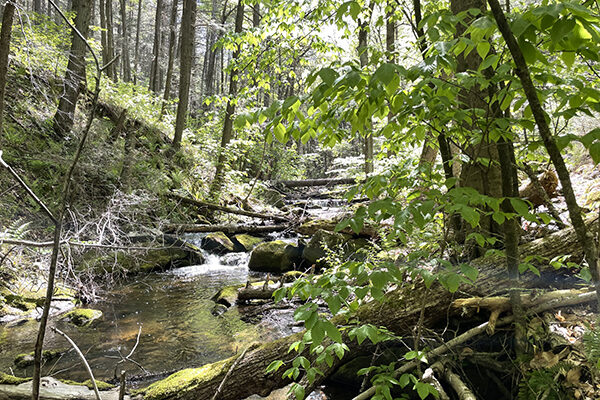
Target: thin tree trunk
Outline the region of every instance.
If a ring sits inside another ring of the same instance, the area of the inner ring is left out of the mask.
[[[177,111],[175,129],[173,143],[173,149],[177,151],[180,147],[184,128],[187,116],[189,100],[189,93],[191,77],[192,63],[195,34],[196,0],[184,0],[184,4],[181,29],[182,30],[180,68],[179,101]]]
[[[101,32],[101,42],[102,50],[101,48],[102,61],[105,66],[110,61],[108,53],[107,37],[106,24],[105,4],[105,0],[99,0],[99,9]],[[109,78],[111,78],[107,69],[106,73]]]
[[[112,0],[105,0],[105,10],[106,26],[107,34],[106,32],[107,44],[107,63],[114,59],[115,55],[114,33],[113,12]],[[115,60],[107,69],[107,75],[114,81],[118,80],[117,71],[117,63]]]
[[[567,167],[550,129],[536,89],[532,81],[526,60],[512,32],[501,7],[497,0],[488,0],[492,13],[500,31],[509,49],[516,66],[516,73],[520,80],[524,92],[526,96],[544,145],[555,168],[560,181],[572,224],[586,257],[585,257],[592,275],[597,293],[598,306],[600,310],[600,272],[598,268],[598,257],[596,245],[582,218],[581,210],[577,202]]]
[[[122,43],[122,53],[121,57],[123,74],[122,77],[124,82],[131,82],[131,74],[129,54],[129,34],[127,18],[127,6],[128,0],[120,0],[121,25]]]
[[[139,69],[139,56],[140,34],[141,25],[142,11],[142,4],[143,6],[142,0],[139,0],[138,3],[137,17],[136,26],[135,51],[134,59],[134,75],[133,79],[136,85],[138,81]]]
[[[396,63],[395,51],[396,29],[396,23],[394,19],[394,12],[396,8],[394,3],[390,0],[388,0],[386,4],[386,47],[388,62],[392,63]]]
[[[360,65],[363,70],[367,67],[369,61],[368,52],[368,33],[370,14],[369,17],[362,21],[359,21],[358,34],[358,45],[357,50],[359,57]],[[373,165],[373,137],[371,131],[371,121],[369,120],[366,127],[366,134],[364,140],[364,156],[365,160],[364,169],[366,175],[368,176],[373,173],[374,168]],[[372,11],[373,5],[372,1],[370,8]]]
[[[157,0],[155,19],[154,41],[153,44],[153,57],[151,65],[150,76],[149,89],[157,93],[158,93],[159,89],[159,63],[160,53],[161,31],[162,12],[163,6],[163,0]]]
[[[166,76],[164,95],[163,98],[164,100],[161,112],[162,117],[166,103],[170,98],[171,84],[173,72],[174,60],[175,56],[176,38],[176,30],[177,12],[178,0],[172,0],[172,6],[170,20],[170,31],[168,51],[168,66]]]
[[[209,197],[213,200],[218,200],[220,190],[222,183],[224,166],[226,159],[226,150],[229,143],[233,137],[233,116],[235,112],[235,98],[237,94],[237,88],[239,71],[235,64],[240,56],[240,48],[239,44],[233,54],[231,62],[234,66],[231,71],[230,78],[229,97],[226,108],[222,133],[222,138],[217,161],[215,175],[211,184]],[[235,32],[238,36],[242,32],[243,28],[244,10],[244,5],[243,0],[239,0],[236,13]]]
[[[13,23],[15,8],[15,1],[9,1],[5,4],[2,16],[2,26],[0,32],[0,139],[3,135],[3,127],[6,83],[8,67],[8,60],[10,49],[10,43]]]
[[[71,131],[74,121],[74,115],[81,87],[84,80],[86,70],[85,65],[86,42],[74,33],[72,33],[72,41],[67,68],[64,80],[63,88],[63,92],[59,100],[58,108],[54,116],[53,124],[54,129],[58,136],[62,138],[67,133]],[[84,38],[88,38],[88,33],[91,14],[91,7],[94,4],[88,0],[73,0],[73,10],[76,14],[75,21],[75,26]]]

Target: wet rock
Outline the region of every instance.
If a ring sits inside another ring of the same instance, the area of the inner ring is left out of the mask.
[[[91,250],[87,252],[79,264],[78,270],[86,270],[96,275],[100,276],[118,271],[130,274],[144,272],[161,271],[173,268],[183,267],[193,265],[203,264],[205,260],[199,248],[189,243],[185,243],[180,246],[166,247],[158,248],[146,251],[112,251],[106,252],[95,250]],[[148,244],[149,248],[156,244]]]
[[[203,248],[214,253],[221,254],[234,251],[234,244],[225,233],[221,232],[214,232],[209,234],[202,240],[202,248]]]
[[[97,400],[94,391],[81,384],[77,385],[66,384],[54,378],[48,377],[42,377],[40,384],[40,391],[39,395],[40,400],[61,400],[68,399],[91,400]],[[0,384],[0,399],[26,399],[31,398],[32,388],[32,384],[30,381],[18,384]],[[118,389],[111,390],[102,392],[102,400],[118,400]],[[125,399],[131,398],[126,395]]]
[[[214,316],[219,316],[225,313],[228,309],[229,308],[225,305],[217,303],[218,304],[215,304],[211,311],[211,314]]]
[[[259,244],[265,239],[256,237],[246,234],[239,234],[234,236],[232,240],[234,244],[234,251],[242,251],[249,252],[253,250]]]
[[[226,307],[231,307],[236,303],[238,295],[238,289],[242,287],[242,285],[236,285],[232,286],[228,286],[223,288],[216,294],[210,299],[218,304],[224,305]]]
[[[20,354],[14,359],[14,363],[17,368],[24,369],[34,364],[34,352],[25,354]],[[48,361],[57,358],[64,354],[67,351],[63,349],[61,350],[43,350],[42,355],[42,361]]]
[[[64,315],[63,319],[65,319],[77,326],[82,327],[91,325],[94,321],[102,317],[103,313],[99,310],[89,309],[76,309],[71,311]]]
[[[292,270],[302,262],[301,255],[301,251],[297,247],[282,241],[279,240],[260,244],[253,250],[250,258],[249,265],[249,270],[276,273],[281,273]]]

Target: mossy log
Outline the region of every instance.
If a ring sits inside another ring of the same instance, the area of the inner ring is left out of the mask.
[[[448,313],[452,313],[451,303],[457,297],[436,283],[428,289],[422,284],[418,282],[413,285],[392,291],[386,294],[383,302],[374,302],[361,306],[357,312],[359,321],[385,327],[401,336],[413,334],[413,329],[419,319],[422,308],[425,308],[423,323],[425,327],[433,327],[448,317]],[[288,353],[289,345],[301,338],[302,332],[273,342],[264,344],[247,352],[244,358],[239,361],[220,396],[220,400],[235,400],[257,394],[264,396],[273,390],[282,387],[289,382],[281,378],[281,371],[273,374],[265,374],[266,367],[274,360],[281,360],[285,363],[298,355],[294,352]],[[145,398],[154,400],[171,399],[197,399],[210,398],[237,357],[237,356],[194,370],[187,370],[177,373],[181,379],[159,382],[149,387]],[[505,271],[504,259],[500,254],[473,260],[471,264],[479,269],[480,274],[475,285],[462,285],[458,293],[479,296],[493,293],[497,294],[510,288],[510,281]],[[534,255],[549,259],[560,255],[571,254],[574,261],[581,260],[582,252],[572,229],[568,229],[520,246],[521,256]],[[521,280],[522,288],[545,287],[553,285],[561,272],[538,264],[541,273],[540,277],[530,273],[524,274]],[[337,358],[332,367],[322,369],[325,376],[331,373],[339,362]],[[571,279],[565,272],[560,279],[567,280]],[[350,343],[350,350],[356,349],[356,343]]]
[[[220,231],[227,234],[250,233],[267,233],[287,230],[290,226],[286,224],[270,225],[233,224],[223,225],[199,224],[170,224],[165,226],[165,231],[170,233],[174,232],[179,233],[192,233],[215,232]]]

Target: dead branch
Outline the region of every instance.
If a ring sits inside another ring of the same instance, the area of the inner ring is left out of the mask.
[[[328,186],[348,184],[354,184],[358,181],[354,178],[332,178],[330,179],[318,179],[296,180],[290,180],[272,181],[271,183],[275,186],[285,186],[289,188],[301,187],[324,186]]]
[[[221,232],[229,234],[242,233],[266,233],[280,231],[284,231],[290,227],[287,225],[259,225],[237,224],[216,225],[206,224],[169,224],[165,226],[165,232],[172,233],[180,233],[187,232],[191,233],[210,232]]]
[[[82,361],[90,377],[97,400],[102,400],[92,371],[85,357],[79,348],[70,337],[63,332],[53,326],[51,329],[62,336],[70,343],[73,348],[77,353]]]
[[[557,298],[538,305],[537,307],[527,310],[526,315],[536,314],[541,312],[560,307],[568,306],[593,301],[596,297],[596,291],[589,291],[582,293],[575,293],[570,296],[561,296]],[[426,353],[425,357],[429,360],[436,358],[459,345],[486,331],[489,322],[485,322],[471,329]],[[416,368],[420,361],[416,359],[395,370],[393,376],[397,377],[404,373]],[[376,391],[376,387],[372,387],[355,397],[351,400],[366,400],[373,396]],[[509,324],[513,322],[513,315],[498,320],[497,326],[501,326]]]
[[[166,196],[173,199],[185,204],[192,205],[196,207],[219,211],[240,215],[256,218],[278,221],[283,222],[290,220],[288,218],[282,215],[278,215],[254,212],[238,209],[223,206],[211,203],[201,201],[178,195],[174,193],[167,193]]]
[[[450,367],[449,363],[443,363],[438,361],[432,365],[432,369],[437,372],[441,374],[454,390],[460,400],[477,400],[475,396],[471,390],[462,380],[456,373],[454,373]]]
[[[217,400],[217,399],[223,388],[227,380],[238,363],[244,357],[247,352],[252,346],[251,344],[250,346],[246,347],[240,355],[231,366],[221,382],[217,390],[212,398],[212,400]]]

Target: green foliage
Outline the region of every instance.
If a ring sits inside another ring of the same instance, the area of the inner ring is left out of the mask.
[[[584,334],[583,339],[584,348],[586,356],[589,361],[595,368],[600,369],[600,329],[596,326],[588,326]]]
[[[519,391],[518,398],[528,400],[536,400],[542,397],[547,399],[556,400],[567,398],[568,394],[557,377],[561,374],[569,370],[571,366],[567,363],[559,363],[552,367],[537,369],[531,371],[526,374],[519,384]]]

